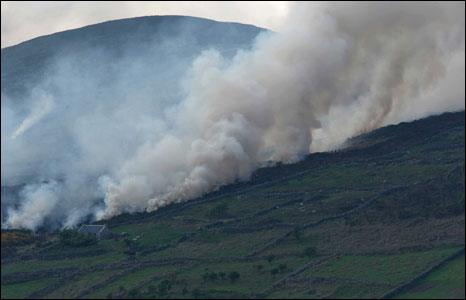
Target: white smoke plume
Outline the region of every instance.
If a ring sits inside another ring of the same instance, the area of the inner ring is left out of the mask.
[[[12,125],[2,123],[2,146],[7,145],[8,149],[2,152],[2,182],[15,182],[14,177],[27,174],[29,167],[14,165],[20,159],[30,161],[40,180],[48,180],[43,188],[37,187],[20,198],[18,207],[9,209],[3,226],[35,229],[45,221],[60,226],[72,226],[91,214],[96,219],[108,218],[126,212],[151,211],[171,203],[190,200],[236,180],[247,180],[253,171],[268,161],[294,162],[311,152],[336,149],[350,137],[389,124],[406,121],[436,113],[464,109],[465,24],[464,3],[359,2],[355,3],[312,3],[296,4],[285,27],[278,33],[260,34],[251,51],[240,51],[231,59],[212,49],[205,51],[193,61],[183,80],[178,80],[182,90],[179,101],[168,103],[149,93],[136,91],[130,84],[133,69],[139,72],[145,61],[129,57],[121,63],[127,72],[116,79],[109,95],[102,94],[98,84],[103,74],[93,74],[92,79],[74,90],[63,76],[53,77],[54,85],[68,87],[63,97],[55,97],[55,101],[65,101],[67,109],[57,104],[49,114],[36,113],[37,117],[28,122],[29,130],[12,141],[3,137]],[[27,133],[43,128],[49,132],[38,150],[32,153],[18,150],[27,143]],[[105,100],[121,94],[125,95],[118,104]],[[158,83],[149,75],[144,84],[150,86]],[[48,167],[36,167],[39,158],[47,161]],[[70,68],[70,63],[61,63],[60,70]],[[44,194],[51,199],[44,205]],[[11,170],[11,175],[4,175],[4,170]],[[53,150],[53,161],[49,155],[48,150]],[[15,114],[7,108],[5,114]],[[37,213],[39,218],[28,218]],[[58,122],[62,128],[54,129]]]
[[[22,192],[21,196],[23,200],[19,209],[8,211],[8,221],[10,226],[14,228],[19,227],[33,229],[43,224],[44,220],[53,210],[59,200],[57,196],[60,186],[55,182],[49,183],[38,185],[28,185]]]
[[[48,96],[43,96],[42,98],[38,99],[37,103],[35,103],[29,116],[25,119],[23,121],[17,129],[13,133],[11,138],[14,139],[25,132],[27,130],[38,122],[53,109],[53,99]]]

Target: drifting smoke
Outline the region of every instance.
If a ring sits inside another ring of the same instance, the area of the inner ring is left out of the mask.
[[[213,49],[205,51],[191,63],[185,77],[169,90],[181,90],[172,102],[161,99],[160,79],[143,67],[151,57],[140,58],[126,57],[114,69],[123,72],[109,84],[104,74],[73,73],[77,78],[64,75],[74,68],[73,60],[60,61],[57,76],[51,76],[42,87],[52,105],[40,105],[42,109],[32,108],[28,117],[15,128],[3,119],[15,120],[15,111],[6,105],[14,101],[2,102],[2,140],[2,181],[8,185],[18,184],[18,178],[33,177],[35,182],[24,187],[15,204],[9,208],[3,226],[35,229],[45,223],[54,226],[72,226],[91,214],[96,219],[108,218],[126,212],[151,211],[171,203],[192,199],[236,180],[247,180],[253,171],[268,161],[294,162],[311,152],[335,149],[350,137],[388,124],[406,121],[440,112],[464,109],[465,52],[464,43],[465,26],[464,3],[317,3],[296,5],[285,28],[278,33],[264,33],[258,36],[252,50],[238,51],[232,59]],[[106,64],[105,53],[94,53],[98,62]],[[131,79],[136,76],[144,79],[135,89]],[[26,148],[38,137],[42,138],[35,149]]]
[[[32,126],[39,121],[53,109],[53,100],[49,97],[46,96],[42,98],[36,103],[35,103],[30,115],[25,119],[15,131],[12,135],[11,139],[14,139],[22,134]]]

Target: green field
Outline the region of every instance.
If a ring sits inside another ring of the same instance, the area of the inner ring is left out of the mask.
[[[21,283],[16,283],[7,285],[1,289],[1,295],[2,299],[18,299],[25,298],[33,292],[39,289],[51,284],[55,282],[56,280],[48,278],[43,278]]]
[[[465,244],[464,227],[464,112],[443,115],[409,123],[386,127],[353,140],[346,149],[331,153],[312,154],[299,163],[259,169],[248,182],[238,182],[198,199],[165,207],[151,213],[125,214],[104,222],[117,236],[86,246],[66,246],[56,232],[34,237],[28,233],[2,232],[2,298],[302,298],[379,298],[463,249]],[[402,298],[464,298],[464,254],[435,270],[398,296]]]
[[[457,299],[465,298],[465,256],[463,255],[451,261],[440,269],[434,271],[426,277],[416,282],[415,286],[411,288],[407,291],[398,295],[396,298],[401,299],[436,299],[440,298]]]

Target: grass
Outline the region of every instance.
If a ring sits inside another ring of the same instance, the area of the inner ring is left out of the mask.
[[[417,125],[410,131],[408,124],[386,128],[366,137],[369,141],[358,148],[332,153],[312,155],[298,164],[278,166],[259,170],[252,183],[243,183],[226,187],[227,192],[214,200],[194,204],[178,212],[169,208],[146,214],[127,215],[113,219],[108,224],[113,232],[128,234],[125,238],[102,240],[95,245],[79,248],[63,248],[57,239],[49,238],[46,243],[38,244],[15,233],[2,235],[14,248],[2,248],[2,277],[19,278],[29,272],[69,268],[84,269],[98,265],[107,268],[83,273],[45,296],[52,298],[73,298],[94,285],[114,279],[85,297],[128,296],[119,292],[121,286],[124,291],[155,293],[163,279],[174,283],[169,295],[174,298],[201,297],[249,298],[269,289],[273,284],[310,261],[333,255],[340,256],[307,269],[268,294],[267,298],[366,298],[379,297],[396,286],[412,278],[464,245],[464,113],[452,124],[455,115]],[[408,298],[436,298],[464,297],[464,256],[431,274],[402,296]],[[34,279],[27,282],[2,285],[2,298],[22,298],[55,282],[53,278]],[[346,212],[371,198],[377,199],[371,205],[350,215],[301,230],[258,254],[249,256],[295,228]],[[203,281],[206,268],[210,272],[239,272],[240,278],[235,282],[225,280]],[[176,265],[148,267],[168,259],[177,261]],[[382,192],[397,185],[406,185],[406,190]],[[310,257],[303,256],[304,250],[310,247],[316,252]],[[281,265],[287,265],[283,271],[271,273]],[[23,255],[37,259],[18,260]],[[296,177],[281,180],[290,174]],[[222,220],[228,222],[224,224],[214,223]],[[451,133],[450,128],[460,128]],[[183,208],[183,203],[174,208]]]
[[[424,278],[418,281],[414,287],[407,291],[398,295],[396,299],[458,299],[465,298],[465,291],[464,287],[465,281],[465,256],[463,255],[449,262],[441,268],[434,271]]]
[[[286,230],[270,230],[247,233],[226,234],[215,230],[210,230],[207,232],[201,231],[198,235],[194,236],[192,240],[187,241],[165,250],[148,255],[147,258],[158,259],[172,257],[196,257],[200,258],[225,257],[237,257],[247,255],[257,248],[282,235]],[[212,232],[212,236],[208,235]],[[220,239],[223,235],[224,239]]]
[[[356,256],[345,256],[335,259],[324,267],[320,268],[315,271],[310,271],[308,275],[332,278],[359,280],[363,282],[379,284],[386,284],[395,286],[406,281],[420,273],[434,263],[458,250],[458,248],[445,248],[419,252],[412,252],[400,254],[388,255]]]
[[[21,283],[10,284],[4,285],[2,283],[1,294],[1,299],[21,299],[25,298],[32,293],[53,283],[58,279],[51,278],[44,278],[35,280]],[[2,272],[3,274],[3,269]]]
[[[283,258],[277,258],[270,262],[265,259],[258,260],[250,262],[233,262],[213,263],[198,265],[187,271],[180,274],[178,278],[185,281],[191,287],[197,287],[200,289],[214,289],[218,291],[233,292],[243,294],[253,294],[265,289],[279,279],[310,260],[299,257],[287,257]],[[202,275],[206,272],[223,272],[227,274],[231,272],[237,272],[241,275],[237,282],[232,282],[228,279],[203,282]],[[272,275],[271,270],[279,267],[281,265],[287,265],[283,273]],[[260,270],[257,266],[261,266]]]
[[[61,297],[66,298],[76,298],[82,290],[84,290],[98,283],[103,281],[115,273],[107,271],[100,271],[98,272],[89,273],[87,272],[84,274],[56,290],[47,296],[47,298],[54,298],[56,299]]]
[[[103,255],[72,259],[52,260],[34,260],[15,263],[2,266],[2,275],[18,272],[28,272],[32,270],[36,271],[52,269],[59,268],[84,268],[100,264],[104,264],[119,261],[125,256],[117,252],[118,253],[114,253]]]
[[[289,298],[296,299],[296,298],[303,299],[318,299],[322,298],[335,299],[373,299],[383,294],[388,288],[381,286],[365,285],[358,283],[348,283],[336,281],[316,281],[304,280],[305,284],[288,284],[273,291],[267,298],[272,299],[285,299]]]
[[[112,282],[101,289],[85,296],[85,298],[94,299],[104,298],[110,293],[116,293],[120,287],[122,287],[129,290],[139,285],[143,282],[154,276],[158,276],[162,277],[168,273],[177,271],[181,268],[178,266],[161,266],[159,267],[149,267],[136,270]]]
[[[156,223],[150,223],[134,224],[118,226],[111,229],[114,231],[120,233],[125,233],[129,234],[129,238],[133,239],[137,239],[142,245],[150,245],[163,244],[167,243],[172,242],[178,239],[182,236],[184,232],[172,224],[166,222]]]

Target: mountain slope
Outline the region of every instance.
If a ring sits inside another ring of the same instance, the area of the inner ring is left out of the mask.
[[[349,141],[347,148],[337,152],[312,154],[299,163],[263,168],[254,173],[250,181],[230,185],[199,199],[166,207],[152,213],[122,215],[105,222],[118,237],[86,246],[74,247],[64,245],[56,235],[33,237],[24,232],[2,232],[2,297],[93,298],[99,297],[160,298],[245,298],[256,297],[279,298],[361,298],[409,296],[421,292],[423,297],[465,297],[464,282],[447,279],[452,269],[464,272],[464,189],[465,115],[463,111],[385,127]]]
[[[90,54],[93,50],[98,49],[115,60],[129,53],[134,57],[141,56],[156,55],[164,58],[164,64],[159,63],[158,67],[168,66],[172,67],[176,65],[175,61],[179,59],[188,61],[199,54],[201,50],[212,48],[227,51],[249,47],[252,41],[263,29],[254,26],[235,23],[219,22],[201,18],[182,16],[148,16],[110,21],[40,37],[12,46],[1,49],[1,79],[2,93],[13,98],[24,97],[27,90],[37,84],[53,62],[61,57],[65,57],[71,53],[80,53],[83,65],[94,58]],[[166,46],[172,44],[178,46],[175,48]]]
[[[82,208],[88,211],[79,213],[84,219],[96,213],[93,208],[103,205],[103,194],[98,195],[98,178],[109,174],[136,155],[140,146],[159,141],[165,133],[174,126],[173,114],[185,97],[186,89],[183,84],[193,65],[193,61],[205,51],[217,50],[227,62],[237,51],[251,48],[255,38],[263,29],[244,24],[220,22],[199,18],[179,16],[152,16],[111,21],[41,37],[1,50],[2,172],[1,188],[2,202],[2,227],[8,218],[7,213],[27,202],[23,193],[30,185],[33,189],[48,183],[59,186],[55,191],[59,194],[69,188],[79,192],[63,192],[57,205],[50,214],[44,211],[44,219],[36,227],[60,228],[67,218],[73,219],[76,211]]]

